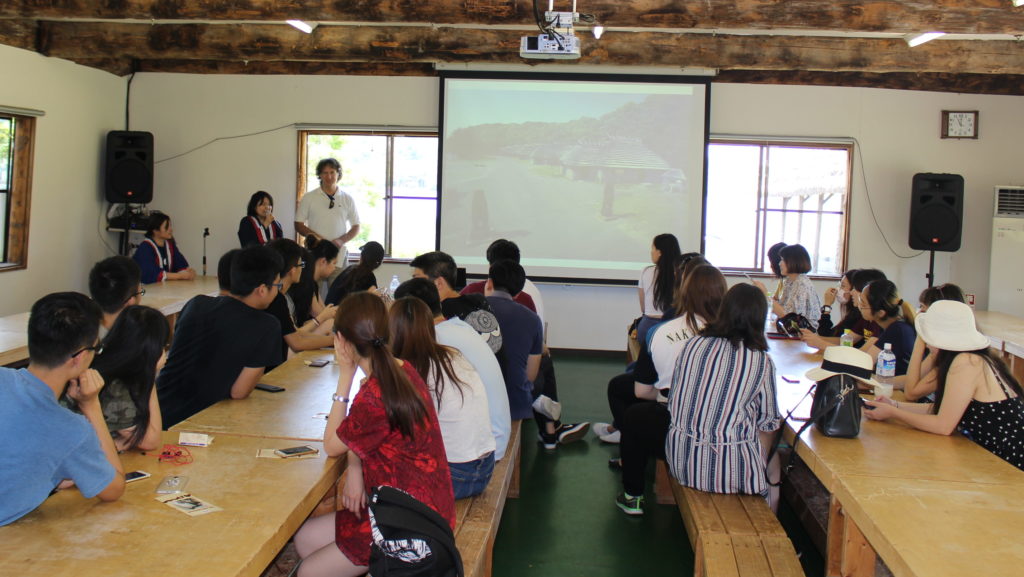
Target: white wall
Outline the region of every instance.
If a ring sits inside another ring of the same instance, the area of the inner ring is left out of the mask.
[[[892,253],[881,238],[866,199],[869,192],[879,225],[898,255],[914,255],[906,243],[911,178],[916,172],[949,172],[963,175],[967,186],[963,245],[960,252],[936,256],[936,280],[957,282],[978,296],[979,309],[986,307],[993,185],[1024,184],[1024,168],[1015,156],[1024,127],[1024,98],[848,88],[714,84],[712,90],[711,131],[716,134],[853,137],[859,140],[851,218],[850,266],[883,268],[912,302],[925,284],[927,254],[907,259]],[[298,143],[293,123],[411,125],[437,125],[437,80],[432,78],[251,76],[138,74],[133,84],[132,129],[154,132],[157,160],[180,154],[215,139],[287,127],[263,134],[216,142],[187,155],[157,164],[154,207],[171,213],[181,247],[197,267],[201,264],[203,227],[211,228],[207,251],[211,274],[219,255],[236,245],[235,232],[249,194],[260,188],[275,194],[277,216],[291,233]],[[593,349],[623,349],[625,325],[639,312],[635,288],[543,285],[551,346]],[[80,133],[82,123],[91,122],[88,146],[76,142],[70,172],[64,159],[60,175],[50,175],[48,183],[71,181],[80,186],[82,173],[95,190],[102,131],[117,128],[122,82],[105,74],[21,52],[14,58],[0,50],[0,62],[11,60],[26,69],[30,57],[74,80],[76,101],[59,103],[88,109],[90,113],[56,117]],[[57,230],[72,230],[86,240],[84,250],[62,241],[64,235],[41,241],[37,226],[33,226],[33,250],[45,250],[51,255],[72,249],[90,262],[101,254],[93,227],[81,228],[82,214],[95,220],[98,208],[84,204],[49,223]],[[942,109],[980,110],[980,140],[974,141],[941,140],[938,133]],[[44,154],[38,149],[36,191],[42,190],[43,163],[61,155],[49,148]],[[408,279],[408,266],[386,266],[379,274],[385,283],[393,273]],[[34,81],[39,72],[33,68],[29,97],[54,92]],[[14,305],[2,304],[7,313],[25,310],[33,297],[29,294]],[[75,264],[76,273],[59,273],[83,279],[87,264]],[[0,86],[0,102],[18,105],[6,95],[12,88]],[[3,273],[0,280],[6,290],[11,273]],[[44,121],[54,128],[58,123],[50,115]],[[33,222],[41,215],[36,201]],[[636,249],[646,256],[647,245]]]
[[[45,293],[60,290],[87,291],[87,274],[93,263],[108,255],[103,240],[116,248],[115,237],[102,230],[105,225],[102,201],[101,174],[106,131],[123,129],[124,79],[93,69],[0,44],[0,104],[46,111],[37,121],[30,214],[28,269],[0,273],[0,316],[29,310],[33,302]]]

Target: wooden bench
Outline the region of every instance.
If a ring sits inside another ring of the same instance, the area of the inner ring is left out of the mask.
[[[504,458],[496,463],[490,482],[484,492],[476,496],[456,501],[456,516],[457,520],[455,529],[456,543],[461,554],[466,577],[490,577],[492,570],[493,548],[504,506],[507,497],[518,498],[519,486],[521,420],[512,421],[512,429]]]
[[[669,477],[671,490],[681,514],[695,556],[694,577],[744,576],[757,577],[803,577],[804,573],[791,542],[765,500],[757,495],[717,494],[704,492],[683,486]],[[659,467],[664,467],[664,462],[659,460]]]

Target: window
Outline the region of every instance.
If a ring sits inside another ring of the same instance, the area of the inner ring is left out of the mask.
[[[31,182],[35,118],[0,112],[0,270],[22,269],[26,266],[29,215],[28,211]]]
[[[339,186],[353,197],[361,220],[360,234],[349,245],[351,253],[370,240],[379,242],[391,258],[412,258],[419,254],[434,250],[436,245],[437,197],[437,133],[311,131],[300,131],[300,156],[303,173],[299,175],[299,197],[317,186],[316,164],[323,158],[334,157],[342,164],[342,178]]]
[[[708,180],[707,187],[705,252],[709,261],[723,269],[764,272],[771,271],[766,259],[767,248],[778,242],[803,245],[811,255],[812,275],[839,276],[846,268],[846,245],[851,179],[852,143],[803,143],[717,139],[712,138],[708,152]]]

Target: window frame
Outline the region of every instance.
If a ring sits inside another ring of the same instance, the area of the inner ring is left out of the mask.
[[[7,205],[3,215],[5,225],[3,233],[6,237],[4,248],[5,254],[0,254],[0,272],[26,269],[28,265],[28,250],[30,209],[36,128],[36,115],[25,115],[0,109],[0,116],[14,120],[14,138],[12,143],[10,177]]]
[[[771,273],[764,272],[767,257],[766,253],[769,245],[763,235],[767,227],[768,214],[772,212],[784,212],[790,214],[810,213],[819,215],[836,214],[836,211],[809,210],[788,210],[768,208],[767,184],[770,170],[770,159],[765,162],[769,147],[780,147],[847,150],[846,195],[841,216],[843,228],[838,254],[840,259],[838,265],[839,271],[835,274],[822,274],[816,273],[807,275],[814,280],[839,280],[848,268],[850,237],[850,216],[853,192],[853,176],[855,145],[854,140],[838,139],[805,139],[778,137],[750,137],[719,135],[710,135],[708,141],[708,147],[718,144],[729,145],[755,145],[761,147],[758,181],[757,226],[755,249],[755,267],[721,267],[724,273],[747,274],[752,276],[771,277]],[[705,223],[707,215],[705,205]]]
[[[410,262],[412,258],[400,257],[392,257],[393,237],[393,200],[421,200],[434,202],[436,209],[440,211],[440,191],[435,189],[435,197],[407,196],[395,196],[394,191],[394,138],[399,137],[441,138],[437,128],[406,127],[400,128],[378,127],[300,127],[297,131],[298,142],[297,183],[295,205],[297,211],[302,197],[312,188],[306,174],[308,150],[307,145],[309,135],[330,135],[379,136],[386,137],[386,148],[387,160],[383,198],[385,207],[384,234],[385,262]],[[359,254],[358,250],[349,250],[350,258]],[[434,246],[437,242],[437,232],[435,231]]]

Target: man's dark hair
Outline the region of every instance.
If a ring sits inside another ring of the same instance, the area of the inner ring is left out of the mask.
[[[303,256],[302,248],[293,240],[285,238],[273,240],[266,245],[280,255],[283,263],[279,274],[283,277],[294,267],[298,266]]]
[[[218,261],[217,272],[218,285],[220,289],[230,292],[231,286],[231,270],[233,260],[242,249],[232,249],[225,253]]]
[[[415,278],[403,282],[396,290],[394,296],[395,300],[407,297],[411,297],[416,298],[424,302],[429,308],[434,317],[442,314],[441,303],[438,290],[434,283],[426,279],[420,278]]]
[[[444,279],[453,290],[456,285],[456,277],[457,267],[453,258],[446,253],[439,251],[433,251],[418,256],[410,262],[410,267],[421,269],[431,281],[440,278]]]
[[[61,365],[73,354],[96,343],[102,314],[99,306],[83,294],[75,292],[61,292],[47,295],[40,299],[32,306],[28,326],[28,345],[30,362],[48,368],[55,368]]]
[[[521,257],[519,247],[512,241],[505,239],[497,239],[488,246],[486,253],[486,258],[489,264],[493,264],[501,260],[511,260],[516,263],[520,263]]]
[[[138,290],[141,280],[141,273],[139,265],[132,259],[124,256],[113,256],[97,262],[89,273],[89,291],[92,298],[100,307],[104,313],[113,314],[121,310],[125,304]]]
[[[326,166],[333,167],[337,172],[341,173],[341,166],[339,161],[333,158],[326,158],[321,160],[317,163],[316,170],[316,175],[319,176],[323,171]]]
[[[282,267],[283,259],[277,252],[265,246],[255,246],[239,250],[231,263],[230,274],[230,289],[232,295],[243,297],[249,296],[258,286],[273,284]]]
[[[525,272],[522,266],[515,262],[510,260],[502,260],[492,264],[489,270],[488,277],[491,281],[494,289],[507,292],[513,297],[523,290],[525,283]]]

